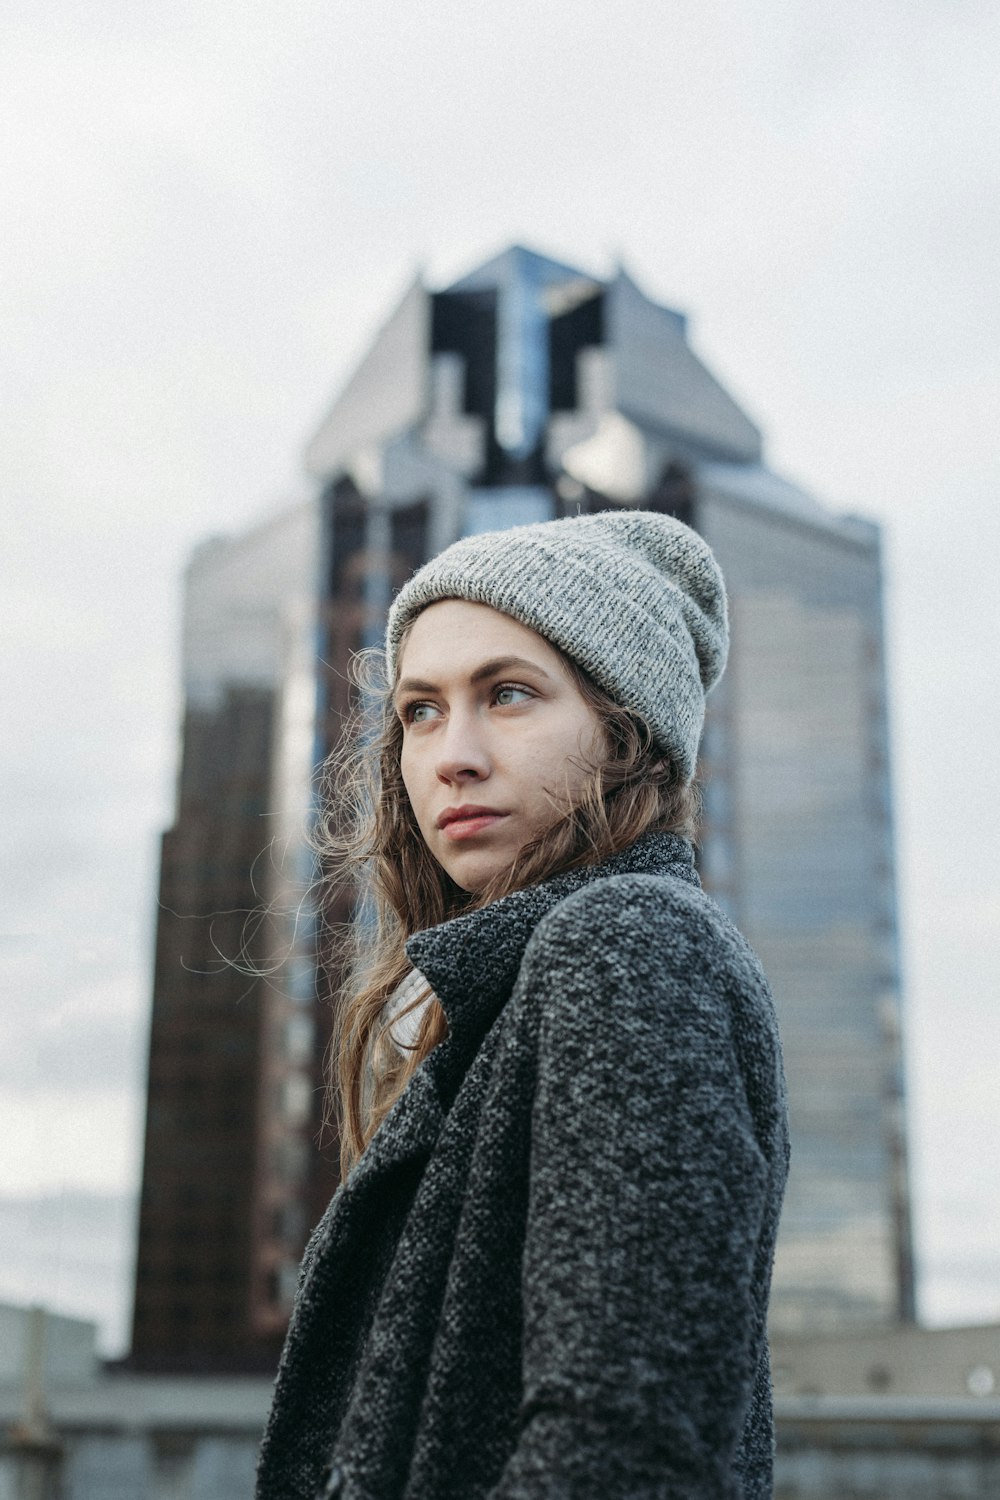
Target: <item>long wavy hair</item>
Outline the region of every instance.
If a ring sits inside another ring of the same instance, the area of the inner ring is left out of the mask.
[[[328,1121],[339,1133],[342,1174],[352,1167],[418,1065],[448,1032],[443,1009],[427,986],[399,1008],[387,1004],[411,970],[403,947],[411,935],[566,870],[603,861],[649,831],[673,831],[694,840],[699,814],[699,790],[654,745],[649,727],[638,715],[618,705],[574,660],[560,654],[582,697],[603,723],[607,753],[599,763],[586,763],[584,784],[572,803],[552,793],[552,823],[517,854],[515,861],[484,890],[472,894],[457,886],[430,854],[414,818],[399,767],[404,728],[394,708],[382,651],[359,652],[351,666],[356,701],[339,744],[324,766],[316,834],[320,925],[327,971],[336,977],[334,1030],[328,1062]],[[398,1041],[399,1020],[422,1005],[424,1009],[413,1044]],[[345,894],[352,904],[352,919],[342,918]]]

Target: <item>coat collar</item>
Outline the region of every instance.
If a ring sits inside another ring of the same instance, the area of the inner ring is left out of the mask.
[[[405,947],[410,960],[425,977],[443,1006],[456,1050],[466,1054],[470,1043],[477,1045],[511,993],[529,940],[541,919],[559,902],[595,880],[623,874],[670,874],[697,884],[692,844],[672,833],[650,833],[598,865],[573,868],[537,885],[514,892],[484,908],[470,912],[412,936]]]
[[[407,955],[431,986],[446,1013],[449,1033],[416,1070],[344,1185],[342,1209],[364,1200],[388,1170],[430,1155],[449,1107],[479,1046],[512,992],[527,944],[539,922],[557,903],[595,880],[623,874],[671,875],[697,885],[692,845],[682,837],[666,833],[648,834],[603,863],[567,871],[411,937],[406,946]]]

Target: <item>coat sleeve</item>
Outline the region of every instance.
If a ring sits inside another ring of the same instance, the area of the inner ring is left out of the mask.
[[[538,1080],[532,1118],[528,1216],[524,1262],[523,1402],[519,1441],[490,1500],[722,1500],[742,1492],[731,1477],[762,1344],[762,1296],[754,1293],[755,1261],[766,1209],[768,1169],[748,1103],[742,1055],[733,1038],[733,997],[741,959],[731,932],[697,890],[665,898],[662,882],[635,877],[594,886],[552,912],[533,937],[521,969],[527,1003],[538,1007]]]

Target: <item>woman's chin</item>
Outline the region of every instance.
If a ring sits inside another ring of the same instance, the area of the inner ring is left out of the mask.
[[[451,880],[470,895],[480,895],[499,877],[506,874],[510,870],[513,854],[509,851],[478,849],[467,846],[463,848],[449,848],[445,858],[439,860]]]

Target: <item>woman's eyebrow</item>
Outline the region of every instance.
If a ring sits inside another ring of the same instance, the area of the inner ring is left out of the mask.
[[[437,685],[425,680],[413,678],[399,680],[393,694],[394,699],[403,693],[412,692],[421,692],[432,693],[437,691]]]
[[[500,672],[516,669],[527,669],[536,675],[547,680],[551,680],[550,675],[538,664],[528,659],[510,655],[493,658],[482,664],[470,675],[470,682],[477,683],[494,676]],[[426,680],[414,678],[406,678],[400,680],[395,689],[394,697],[403,693],[416,692],[433,693],[439,691],[438,685]]]
[[[516,669],[527,669],[549,681],[549,674],[539,665],[531,660],[512,655],[494,658],[484,663],[471,674],[470,681],[476,683],[493,676],[500,672]]]

